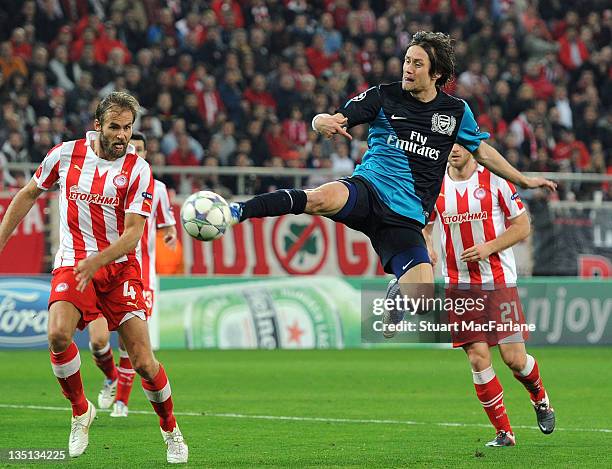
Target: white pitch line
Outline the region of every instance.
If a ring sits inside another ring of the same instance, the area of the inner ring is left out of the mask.
[[[419,425],[430,425],[446,427],[469,427],[490,428],[490,424],[468,423],[438,422],[421,422],[406,420],[382,419],[333,418],[323,417],[289,416],[258,415],[254,414],[227,413],[205,412],[195,412],[179,411],[173,413],[178,416],[188,416],[243,419],[285,421],[319,422],[330,423],[365,424]],[[0,408],[55,411],[62,411],[67,412],[72,409],[65,407],[30,405],[0,404]],[[583,432],[591,432],[612,433],[612,429],[602,428],[568,428],[558,427],[554,429],[558,431]],[[134,410],[130,409],[129,414],[156,415],[153,411]],[[538,430],[538,426],[517,425],[513,425],[513,428]],[[96,409],[100,412],[110,412],[110,409]]]

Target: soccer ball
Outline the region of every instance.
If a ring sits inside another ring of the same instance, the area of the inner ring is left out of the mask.
[[[223,197],[211,191],[200,191],[188,197],[183,204],[180,212],[182,225],[190,236],[201,241],[211,241],[220,238],[225,232],[229,225],[231,214],[229,205]]]

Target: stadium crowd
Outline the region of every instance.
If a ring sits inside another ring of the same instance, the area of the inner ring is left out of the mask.
[[[335,0],[167,0],[3,0],[0,10],[0,188],[21,187],[30,174],[5,169],[6,162],[40,162],[51,147],[63,140],[82,137],[93,125],[91,117],[99,99],[113,90],[127,90],[136,96],[145,110],[134,126],[148,137],[149,159],[153,165],[330,168],[349,174],[367,147],[367,129],[362,126],[352,129],[353,140],[323,140],[310,129],[310,121],[316,113],[333,112],[349,98],[378,83],[401,80],[402,58],[412,34],[421,29],[448,32],[456,41],[457,75],[447,91],[468,101],[482,129],[492,133],[491,143],[519,170],[612,173],[612,10],[607,2],[595,0],[569,4],[561,0]],[[235,177],[209,176],[163,177],[168,186],[182,192],[204,187],[227,195],[237,191]],[[293,186],[293,178],[274,177],[248,178],[247,192],[255,193]],[[561,197],[591,198],[600,184],[566,185]],[[612,201],[612,185],[603,184],[603,197]],[[304,183],[314,186],[325,181],[317,176]]]

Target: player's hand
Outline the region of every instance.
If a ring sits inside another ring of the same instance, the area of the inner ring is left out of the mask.
[[[351,140],[352,140],[352,136],[346,131],[346,127],[348,120],[348,118],[339,113],[332,115],[322,115],[317,118],[315,122],[315,127],[317,131],[327,138],[331,138],[335,134],[339,134],[344,136]]]
[[[166,232],[164,236],[163,240],[166,246],[172,250],[175,250],[177,245],[177,232],[175,227],[171,226]]]
[[[99,263],[96,255],[92,255],[87,258],[80,261],[74,268],[75,278],[77,282],[77,291],[83,292],[89,282],[94,276],[97,271],[102,267]]]
[[[544,188],[549,190],[552,192],[556,191],[557,183],[547,179],[540,177],[527,177],[525,183],[523,187],[527,189]]]
[[[462,253],[460,259],[465,262],[476,262],[487,259],[492,253],[490,248],[485,244],[478,244],[480,245],[475,245],[469,248]]]

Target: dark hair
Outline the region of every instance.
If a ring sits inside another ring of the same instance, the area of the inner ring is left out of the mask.
[[[142,141],[143,143],[144,149],[146,150],[147,143],[146,138],[144,134],[138,132],[134,132],[133,134],[132,132],[131,140],[133,140]]]
[[[127,110],[131,111],[133,116],[132,123],[134,122],[137,116],[140,106],[136,98],[127,92],[118,91],[120,92],[112,92],[99,102],[96,108],[94,116],[102,126],[105,115],[110,108],[117,108],[120,110]]]
[[[429,73],[431,78],[436,74],[440,74],[440,78],[436,79],[436,87],[442,87],[448,83],[453,77],[455,68],[455,56],[452,41],[449,35],[440,32],[420,31],[415,33],[411,41],[408,45],[408,48],[416,45],[422,47],[428,55],[431,64]]]

